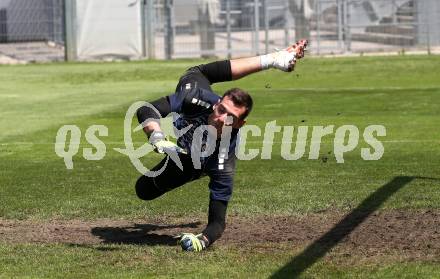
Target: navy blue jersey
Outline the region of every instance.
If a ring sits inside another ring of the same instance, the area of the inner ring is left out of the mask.
[[[180,87],[176,93],[168,96],[172,112],[180,113],[180,117],[173,123],[179,131],[189,125],[193,125],[185,134],[178,138],[177,144],[186,150],[190,153],[192,144],[194,131],[202,125],[207,125],[209,116],[213,111],[213,107],[221,98],[210,90],[199,87],[197,81],[190,80],[186,83],[182,83]],[[201,158],[203,172],[207,174],[211,179],[209,186],[211,193],[211,199],[218,200],[228,201],[232,195],[233,181],[233,176],[235,168],[235,150],[237,139],[238,129],[233,129],[228,150],[220,150],[220,138],[216,142],[216,147],[214,152],[208,158]]]

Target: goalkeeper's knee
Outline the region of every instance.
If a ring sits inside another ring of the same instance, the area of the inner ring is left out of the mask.
[[[135,188],[136,193],[139,198],[143,200],[152,200],[160,196],[166,192],[161,190],[156,187],[152,177],[144,176],[144,175],[140,177],[136,183]]]

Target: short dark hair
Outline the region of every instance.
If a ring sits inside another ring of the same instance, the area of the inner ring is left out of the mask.
[[[250,95],[245,91],[238,88],[232,88],[224,93],[222,99],[225,97],[229,97],[234,104],[235,105],[240,107],[244,107],[246,108],[245,112],[239,117],[243,120],[248,116],[252,109],[253,103],[253,101]]]

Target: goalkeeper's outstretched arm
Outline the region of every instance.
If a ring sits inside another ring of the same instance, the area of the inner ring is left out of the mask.
[[[287,72],[293,71],[297,60],[302,58],[308,43],[308,40],[301,40],[296,43],[282,50],[271,53],[265,55],[234,59],[214,62],[193,67],[192,69],[197,69],[206,79],[210,84],[240,79],[241,78],[253,73],[267,69],[274,68]]]
[[[271,53],[264,55],[245,58],[234,59],[230,61],[231,65],[232,79],[235,80],[256,72],[271,68],[275,68],[287,72],[293,71],[297,60],[304,57],[304,52],[307,46],[308,42],[307,40],[301,40],[296,43],[282,50]]]

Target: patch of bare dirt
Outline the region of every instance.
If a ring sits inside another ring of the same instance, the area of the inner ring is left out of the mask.
[[[215,246],[236,245],[252,245],[276,243],[286,243],[295,247],[304,247],[308,245],[320,245],[326,249],[335,249],[363,254],[368,257],[386,253],[390,251],[397,251],[403,255],[414,258],[440,258],[440,211],[400,211],[394,210],[371,214],[361,223],[355,221],[357,216],[344,215],[340,212],[329,212],[297,216],[281,217],[260,216],[253,218],[246,218],[230,216],[227,221],[227,227],[221,239],[216,242]],[[176,245],[176,241],[173,237],[182,232],[200,232],[204,227],[206,221],[200,222],[189,221],[177,223],[166,220],[152,219],[131,221],[115,220],[81,221],[77,220],[65,221],[56,220],[44,222],[5,220],[0,220],[0,242],[13,243],[63,243],[75,245],[105,244],[109,243],[151,245]]]

